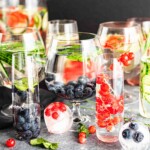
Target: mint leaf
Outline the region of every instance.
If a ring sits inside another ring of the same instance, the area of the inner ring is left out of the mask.
[[[41,148],[41,146],[47,149],[52,150],[56,150],[58,147],[58,143],[52,143],[42,138],[38,138],[30,140],[30,144],[33,146],[40,146]]]
[[[81,132],[87,133],[86,134],[87,137],[89,135],[89,131],[87,127],[88,126],[83,125],[85,124],[80,123],[79,126],[78,130],[79,134]]]

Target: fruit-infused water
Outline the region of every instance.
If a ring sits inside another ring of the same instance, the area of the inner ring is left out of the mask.
[[[48,131],[48,132],[56,134],[60,134],[65,132],[69,130],[71,128],[73,121],[72,113],[69,107],[63,103],[61,102],[56,102],[52,103],[45,108],[44,113],[44,117],[45,121]]]
[[[103,54],[98,58],[100,62],[101,63],[98,63],[100,67],[99,67],[97,71],[98,71],[96,79],[96,129],[96,134],[98,139],[104,142],[108,142],[109,143],[118,141],[118,137],[120,128],[123,123],[124,102],[124,93],[123,95],[124,84],[123,71],[121,66],[119,62],[114,58],[110,58],[113,56],[110,54]]]
[[[11,0],[5,1],[6,0],[1,0],[1,5],[2,7],[0,9],[0,31],[4,33],[5,31],[6,33],[6,27],[22,27],[22,29],[26,29],[28,27],[37,28],[40,32],[44,40],[46,36],[46,31],[48,23],[48,13],[47,9],[44,5],[44,1],[43,0],[43,4],[40,4],[38,0],[31,1],[25,0],[19,0],[11,2]],[[24,31],[22,30],[14,30],[11,32],[21,33]]]
[[[71,99],[69,100],[78,99],[85,99],[92,96],[95,92],[95,82],[94,78],[95,78],[94,64],[92,58],[90,57],[87,59],[88,56],[85,56],[85,61],[80,50],[80,45],[74,45],[72,46],[67,46],[62,49],[61,48],[57,50],[57,54],[55,52],[53,56],[51,52],[51,57],[46,67],[46,76],[45,81],[49,91],[56,93],[58,97],[59,96],[63,97],[66,99]]]
[[[14,126],[16,130],[16,138],[20,140],[29,140],[32,138],[36,138],[40,134],[40,130],[41,124],[40,126],[41,118],[40,119],[41,114],[39,100],[38,86],[37,82],[36,82],[32,84],[30,82],[30,86],[28,86],[28,79],[26,78],[22,78],[18,80],[16,80],[14,81],[13,92],[13,104],[14,122]]]
[[[123,125],[119,133],[119,141],[122,146],[124,150],[149,150],[150,143],[149,145],[150,138],[150,135],[148,127],[143,124],[144,123],[139,122],[135,122],[131,121],[133,122],[128,122]]]
[[[139,106],[140,114],[145,117],[150,118],[150,108],[149,110],[150,106],[150,57],[143,56],[141,60],[141,65],[140,80],[140,95]]]
[[[117,57],[120,62],[122,63],[124,71],[124,77],[125,79],[130,78],[137,75],[139,73],[140,55],[141,54],[139,42],[138,40],[134,42],[126,41],[125,36],[118,34],[109,34],[104,41],[102,38],[102,45],[105,50],[105,52],[109,52],[114,53],[115,57]]]

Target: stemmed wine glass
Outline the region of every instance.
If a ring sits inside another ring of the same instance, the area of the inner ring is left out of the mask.
[[[12,88],[11,80],[12,70],[12,54],[16,53],[17,52],[25,52],[29,55],[33,55],[35,58],[37,63],[38,69],[39,82],[40,81],[42,81],[45,77],[45,72],[44,74],[46,58],[44,45],[41,37],[39,33],[36,29],[30,28],[23,28],[17,27],[11,28],[9,27],[5,33],[0,33],[0,80],[1,86]],[[2,112],[4,115],[11,116],[12,109],[12,105],[8,105],[10,106],[4,106],[4,109],[3,107]]]
[[[47,86],[48,90],[56,94],[56,101],[58,97],[64,100],[68,100],[73,103],[73,107],[72,111],[73,111],[74,122],[80,122],[88,121],[89,117],[81,115],[80,110],[80,104],[81,102],[85,102],[86,99],[91,97],[95,95],[95,60],[96,56],[100,53],[100,48],[99,39],[95,34],[89,33],[82,33],[84,32],[76,34],[73,36],[78,36],[78,39],[58,39],[57,36],[54,36],[48,53],[48,57],[45,70],[45,82]],[[63,37],[66,34],[62,34]]]
[[[79,34],[75,34],[73,33],[78,33],[78,29],[77,22],[76,20],[68,19],[64,19],[60,20],[52,20],[48,22],[47,36],[46,39],[46,47],[47,53],[50,46],[52,38],[55,35],[57,35],[58,38],[63,40],[64,39],[75,39],[79,38],[76,36]]]
[[[140,61],[140,57],[141,51],[140,44],[142,35],[141,33],[141,29],[140,25],[135,23],[130,23],[121,21],[116,21],[112,22],[109,22],[101,23],[98,30],[98,34],[100,37],[100,42],[104,52],[109,52],[114,53],[114,54],[122,64],[124,69],[124,76],[125,80],[129,78],[135,77],[138,73],[139,75],[140,67],[139,68]],[[128,94],[126,91],[125,94],[125,101],[126,107],[128,103],[129,104],[133,103],[138,100],[136,99],[135,101],[134,97],[134,93],[130,93],[128,90]]]

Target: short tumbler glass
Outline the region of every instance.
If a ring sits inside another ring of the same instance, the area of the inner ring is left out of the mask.
[[[38,75],[38,68],[36,64],[36,62],[33,56],[23,53],[18,52],[20,53],[14,53],[12,57],[12,98],[13,108],[14,122],[14,126],[17,132],[16,134],[16,138],[20,140],[30,140],[31,138],[35,138],[39,135],[40,131],[40,113],[39,96]]]
[[[124,76],[122,67],[119,61],[115,58],[113,54],[109,53],[105,53],[97,57],[97,68],[96,73],[97,71],[96,82],[96,134],[98,139],[104,142],[110,143],[118,141],[119,132],[121,127],[123,123],[124,103],[124,91],[123,93],[124,85]]]

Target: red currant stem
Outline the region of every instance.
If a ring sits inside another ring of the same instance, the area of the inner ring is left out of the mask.
[[[112,91],[114,95],[117,95],[113,89],[107,81],[108,80],[104,79],[105,83],[109,86],[110,90]]]

